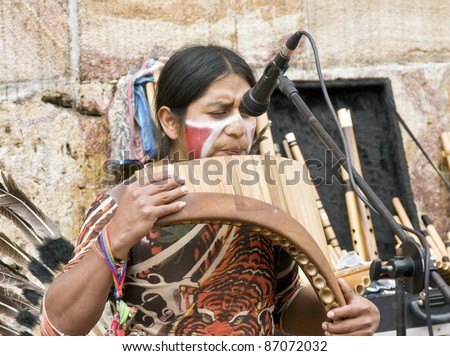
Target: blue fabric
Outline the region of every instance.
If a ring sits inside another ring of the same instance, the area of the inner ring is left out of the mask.
[[[145,91],[145,85],[149,82],[154,82],[153,74],[148,74],[150,68],[151,68],[158,58],[154,57],[147,62],[146,68],[139,70],[135,75],[134,88],[133,92],[134,118],[139,127],[139,129],[142,145],[143,152],[148,155],[150,159],[154,157],[156,153],[155,131],[156,131]]]

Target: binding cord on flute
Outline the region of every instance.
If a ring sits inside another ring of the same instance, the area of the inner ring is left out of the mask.
[[[383,265],[380,260],[373,261],[371,267],[371,279],[376,280],[382,278],[399,278],[404,279],[406,292],[415,293],[425,290],[427,304],[429,308],[429,293],[428,288],[430,279],[434,282],[435,286],[441,291],[445,299],[450,303],[450,288],[435,269],[430,270],[430,261],[429,248],[424,236],[419,232],[399,225],[381,200],[348,161],[345,169],[349,174],[351,185],[356,188],[355,192],[359,194],[358,187],[368,199],[362,198],[372,210],[381,216],[402,242],[402,255],[395,257]],[[312,128],[313,132],[317,135],[327,149],[329,149],[337,160],[347,160],[348,152],[341,129],[339,132],[344,143],[345,155],[330,136],[301,98],[294,84],[284,75],[284,71],[280,71],[278,79],[278,86],[281,91],[296,107],[301,119]],[[320,83],[327,103],[339,129],[337,117],[328,95],[321,70],[316,46],[310,34],[304,31],[298,32],[307,37],[312,46]],[[422,247],[415,242],[405,233],[404,229],[413,233],[419,237]],[[398,325],[397,334],[406,335],[405,325]],[[431,318],[429,320],[428,327],[430,335],[432,333]]]

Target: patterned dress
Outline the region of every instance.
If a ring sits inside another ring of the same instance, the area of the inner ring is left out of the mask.
[[[151,231],[130,250],[123,299],[129,306],[137,307],[137,312],[129,326],[128,333],[132,335],[273,335],[280,327],[281,315],[300,288],[298,267],[290,256],[271,241],[241,227],[217,224],[195,224],[171,226]],[[117,205],[109,195],[102,195],[92,204],[82,228],[72,260],[67,264],[66,269],[75,268],[77,263],[91,247],[103,227],[111,220]],[[44,314],[41,326],[42,334],[53,335],[58,334]]]

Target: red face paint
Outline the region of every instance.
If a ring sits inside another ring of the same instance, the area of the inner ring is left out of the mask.
[[[211,134],[214,128],[206,127],[200,127],[185,125],[184,128],[187,147],[189,152],[194,152],[194,159],[201,158],[201,152],[205,141]]]

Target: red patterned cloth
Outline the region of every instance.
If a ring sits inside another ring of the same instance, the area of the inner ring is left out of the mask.
[[[128,334],[135,335],[273,335],[278,328],[281,316],[300,287],[298,267],[289,255],[269,240],[243,228],[218,224],[193,224],[172,226],[152,231],[131,249],[123,299],[129,306],[137,307],[137,313],[130,325]],[[112,218],[117,203],[107,195],[102,195],[94,203],[89,211],[78,240],[73,259],[67,264],[66,269],[75,268],[77,263],[90,248],[102,229]],[[43,335],[60,335],[53,327],[43,311],[41,326]]]

